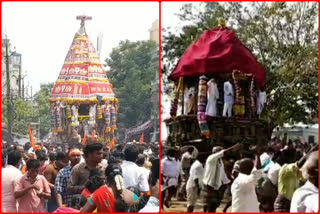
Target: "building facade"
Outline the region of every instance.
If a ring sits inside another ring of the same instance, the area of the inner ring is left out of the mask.
[[[159,20],[155,20],[152,24],[150,31],[149,29],[150,33],[150,40],[156,42],[158,45],[159,43]]]
[[[7,41],[8,43],[9,69],[10,91],[11,97],[12,99],[16,99],[21,96],[22,92],[21,90],[22,86],[21,78],[22,66],[22,55],[13,51],[12,52],[10,41],[9,39],[2,39],[2,83],[1,81],[2,89],[2,97],[6,97],[7,95],[7,68],[6,51]]]
[[[159,136],[159,20],[155,20],[152,24],[150,31],[150,40],[156,42],[157,46],[153,52],[152,55],[152,62],[154,70],[155,76],[154,80],[151,84],[151,99],[153,108],[152,111],[151,119],[152,119],[154,124],[153,125],[154,128],[152,133],[151,134],[151,142],[158,142]]]
[[[280,138],[284,136],[285,132],[287,134],[287,138],[293,140],[293,141],[299,139],[300,141],[308,143],[312,145],[314,144],[318,144],[318,135],[319,131],[318,124],[313,124],[315,125],[298,125],[282,127],[276,128],[273,133],[274,135]]]

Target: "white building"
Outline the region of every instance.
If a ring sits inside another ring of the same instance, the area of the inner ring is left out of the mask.
[[[151,134],[151,140],[152,142],[156,142],[158,141],[159,133],[159,46],[157,46],[153,52],[151,58],[154,69],[155,74],[155,78],[153,82],[151,82],[151,89],[152,87],[151,94],[151,101],[153,105],[152,113],[151,120],[152,118],[154,125],[153,123],[154,128],[152,133]],[[159,44],[159,20],[155,20],[152,24],[150,31],[150,40],[156,42],[154,43]]]
[[[150,31],[149,29],[150,33],[150,40],[156,42],[158,45],[159,43],[159,20],[155,20],[152,24]]]
[[[10,86],[11,96],[14,100],[15,99],[19,97],[19,74],[21,79],[22,66],[21,62],[21,57],[22,55],[13,51],[12,52],[10,41],[11,40],[7,39],[8,43],[9,67],[9,72]],[[7,78],[6,57],[6,39],[2,39],[2,83],[1,81],[2,87],[2,97],[5,97],[7,94]],[[21,90],[20,95],[23,94]],[[20,84],[22,84],[21,80]]]
[[[279,128],[281,127],[275,129],[273,133],[274,135],[279,137],[283,137],[286,132],[287,134],[287,138],[293,140],[299,139],[303,142],[306,142],[312,144],[318,144],[318,134],[319,130],[318,124],[311,125],[307,125],[299,123],[300,124],[295,125],[291,125],[285,124],[284,127]]]

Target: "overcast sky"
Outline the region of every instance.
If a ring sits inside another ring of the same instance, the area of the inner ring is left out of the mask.
[[[179,13],[181,8],[186,2],[162,2],[161,5],[161,28],[165,28],[170,27],[172,31],[178,33],[183,25],[187,24],[186,23],[182,23],[179,19],[175,14]],[[161,103],[164,108],[163,109],[163,113],[161,116],[162,120],[170,117],[170,101],[167,96],[162,95],[161,99]],[[161,126],[161,140],[165,140],[167,137],[167,130],[165,125],[162,121]],[[200,4],[198,3],[192,3],[195,4]]]
[[[22,72],[27,71],[28,76],[25,85],[29,82],[33,89],[33,94],[40,89],[40,83],[55,82],[59,74],[75,34],[80,27],[80,21],[75,19],[77,15],[84,15],[92,16],[92,20],[86,22],[86,31],[92,43],[96,46],[97,37],[101,32],[103,35],[101,58],[102,63],[106,57],[108,57],[113,48],[117,47],[120,41],[127,39],[131,41],[145,40],[149,40],[149,30],[153,22],[159,18],[159,2],[2,2],[2,36],[7,34],[13,47],[16,47],[16,51],[22,54]]]

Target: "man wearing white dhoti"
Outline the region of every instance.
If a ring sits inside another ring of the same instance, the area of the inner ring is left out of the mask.
[[[227,113],[230,118],[232,114],[232,108],[234,101],[234,96],[233,98],[234,93],[233,91],[233,87],[229,78],[224,84],[224,100],[223,117],[226,117]]]
[[[206,115],[214,117],[215,116],[217,116],[216,102],[219,97],[219,93],[215,79],[211,79],[207,84],[208,88],[207,94],[208,98],[208,100],[206,108]]]

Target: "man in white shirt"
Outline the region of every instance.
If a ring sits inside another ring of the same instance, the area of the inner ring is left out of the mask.
[[[150,170],[145,167],[145,163],[147,158],[145,154],[139,154],[137,158],[136,163],[139,167],[140,170],[142,174],[145,178],[147,180],[148,180],[150,172]]]
[[[295,212],[304,213],[311,212],[318,213],[319,211],[319,201],[318,184],[319,180],[318,175],[318,151],[315,151],[311,153],[303,167],[302,166],[303,177],[308,180],[303,186],[297,189],[294,193],[291,201],[290,212]]]
[[[203,185],[202,181],[203,177],[204,170],[203,165],[199,160],[195,160],[190,169],[190,174],[189,178],[187,182],[186,188],[187,196],[187,211],[188,213],[193,212],[194,207],[198,198],[199,198],[200,190],[202,189]]]
[[[15,187],[18,180],[22,175],[21,171],[18,168],[21,161],[21,155],[19,151],[15,150],[8,152],[8,165],[4,168],[2,168],[2,187],[1,202],[2,212],[5,212],[16,213],[18,209],[18,204],[16,199],[14,195],[14,187]]]
[[[207,159],[205,164],[204,171],[203,181],[204,187],[203,191],[205,202],[204,208],[204,212],[216,212],[216,208],[219,206],[226,188],[226,184],[230,183],[230,181],[227,177],[224,169],[224,165],[222,159],[223,156],[227,153],[240,150],[243,146],[240,144],[236,144],[228,149],[224,149],[218,146],[213,148],[212,153]]]
[[[278,185],[278,180],[279,172],[281,168],[282,162],[282,156],[281,152],[277,152],[279,153],[275,153],[273,158],[272,159],[273,164],[271,166],[267,173],[267,176],[275,187],[279,186]]]
[[[152,165],[150,175],[148,180],[149,182],[150,188],[150,192],[151,196],[149,198],[147,204],[138,212],[147,213],[159,213],[160,209],[159,204],[159,159],[156,159],[152,161]]]
[[[231,78],[224,83],[224,104],[223,113],[223,117],[226,117],[228,113],[228,117],[231,117],[232,115],[232,107],[234,102],[234,98],[233,96],[234,92],[233,91],[233,87],[231,83]]]
[[[257,182],[262,176],[262,172],[261,165],[260,156],[262,153],[262,148],[257,148],[255,152],[255,169],[253,170],[254,165],[253,160],[246,158],[240,160],[239,165],[240,166],[239,171],[240,171],[238,177],[234,181],[231,187],[232,201],[232,212],[240,212],[244,213],[249,212],[260,212],[259,208],[259,204],[256,192],[256,188]]]
[[[161,162],[161,207],[162,209],[164,204],[167,207],[169,207],[169,203],[171,199],[171,198],[176,192],[176,188],[178,183],[178,179],[180,170],[179,164],[176,159],[175,156],[176,158],[177,151],[174,149],[170,149],[167,151],[167,155]]]
[[[126,188],[130,188],[130,187],[138,189],[140,193],[146,193],[149,191],[149,187],[148,182],[146,178],[143,174],[139,168],[139,167],[135,162],[137,158],[139,153],[138,149],[136,145],[127,145],[124,152],[125,158],[121,166],[122,169],[124,186]]]

